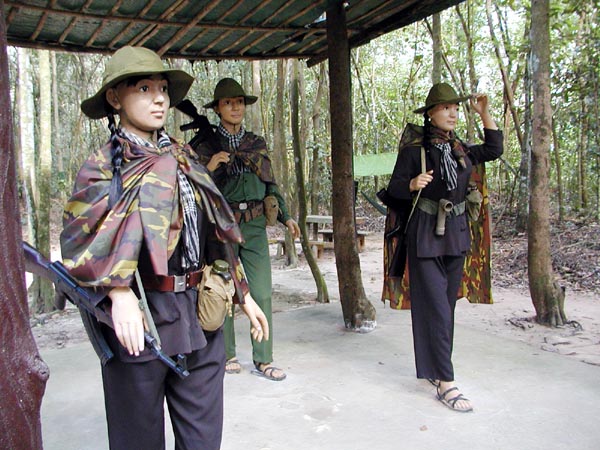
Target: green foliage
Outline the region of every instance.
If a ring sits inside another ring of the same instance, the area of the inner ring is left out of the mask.
[[[505,164],[492,164],[488,170],[490,186],[507,204],[508,212],[517,205],[511,194],[516,177],[516,169],[519,165],[522,152],[514,130],[525,130],[526,89],[524,83],[530,39],[529,32],[530,2],[522,0],[499,0],[492,2],[491,19],[502,63],[514,95],[514,106],[521,123],[515,124],[511,115],[488,22],[485,2],[469,0],[442,13],[442,50],[445,60],[442,77],[463,93],[484,92],[490,96],[492,114],[506,135]],[[598,3],[581,0],[559,0],[551,2],[552,92],[557,149],[562,176],[563,201],[567,211],[597,216],[599,210],[600,118],[598,93],[600,89],[600,28]],[[352,89],[354,128],[354,147],[357,154],[395,152],[401,132],[408,122],[422,123],[422,117],[411,112],[423,104],[431,82],[433,49],[427,23],[423,21],[384,35],[352,51]],[[59,126],[53,132],[53,150],[57,167],[54,185],[59,197],[67,195],[77,170],[89,153],[104,143],[109,136],[105,121],[91,121],[82,116],[79,107],[82,100],[92,95],[99,86],[106,56],[56,53],[58,79],[57,90]],[[304,70],[305,110],[303,118],[306,153],[306,171],[312,170],[313,149],[318,148],[319,168],[319,205],[326,209],[331,197],[329,132],[331,125],[329,114],[328,81],[320,105],[314,105],[320,80],[318,66]],[[252,85],[252,70],[249,61],[183,62],[183,69],[197,77],[188,96],[213,124],[219,122],[214,112],[204,110],[201,106],[211,100],[214,86],[221,77],[229,76],[238,79],[248,91]],[[261,62],[261,85],[260,110],[263,135],[272,144],[277,74],[275,61]],[[271,150],[285,152],[292,166],[289,88],[287,84],[284,96],[287,148]],[[361,188],[371,194],[388,181],[384,178],[359,180]],[[14,99],[16,66],[15,51],[8,49],[11,91]],[[458,132],[465,139],[472,113],[465,107]],[[552,191],[558,190],[557,165],[550,166]],[[316,111],[321,113],[320,129],[313,131],[312,114]],[[282,185],[294,179],[289,173],[278,176]],[[478,142],[482,131],[476,127],[472,139]],[[172,114],[166,129],[176,131]],[[306,173],[309,184],[313,174]],[[179,123],[186,123],[187,117],[182,117]],[[33,74],[37,62],[32,60]],[[583,201],[588,204],[582,212]],[[469,62],[469,44],[472,58]]]

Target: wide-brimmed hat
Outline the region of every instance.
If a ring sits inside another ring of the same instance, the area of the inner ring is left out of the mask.
[[[457,104],[470,98],[470,95],[466,96],[458,96],[454,88],[447,83],[442,82],[433,85],[430,90],[426,100],[425,106],[412,111],[416,114],[422,113],[439,104],[443,104],[447,103],[452,104]]]
[[[168,91],[170,99],[170,107],[174,106],[184,98],[194,80],[192,76],[182,70],[165,68],[161,59],[154,51],[143,47],[126,46],[116,51],[106,64],[101,88],[95,95],[81,102],[81,110],[89,117],[93,119],[99,119],[106,116],[111,112],[110,107],[106,101],[105,94],[108,89],[115,86],[120,82],[134,76],[141,76],[159,74],[164,74],[168,81]]]
[[[217,105],[219,100],[225,98],[229,98],[244,97],[245,101],[245,104],[249,105],[255,103],[258,97],[246,94],[241,85],[235,80],[231,78],[222,78],[217,84],[214,90],[213,100],[210,102],[204,105],[204,108],[212,108]]]

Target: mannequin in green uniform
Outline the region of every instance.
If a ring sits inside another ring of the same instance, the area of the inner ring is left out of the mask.
[[[274,196],[279,204],[278,220],[287,227],[294,240],[300,235],[300,230],[295,220],[291,217],[275,182],[265,140],[244,128],[243,123],[246,106],[256,102],[257,97],[246,94],[238,82],[230,78],[223,78],[215,87],[213,100],[203,107],[214,109],[221,120],[216,133],[220,145],[220,149],[197,149],[202,161],[206,166],[231,207],[239,224],[244,240],[236,249],[244,268],[252,296],[267,316],[272,336],[273,336],[271,298],[272,284],[270,260],[263,201],[266,196]],[[280,381],[286,378],[284,371],[273,366],[273,337],[267,341],[260,343],[253,341],[253,358],[255,369],[253,373],[274,381]],[[237,373],[241,371],[241,365],[237,359],[233,318],[227,317],[225,324],[225,341],[227,362],[226,369],[227,373]]]

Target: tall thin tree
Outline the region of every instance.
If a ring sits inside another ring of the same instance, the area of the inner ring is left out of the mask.
[[[549,183],[550,149],[552,141],[552,118],[550,78],[549,0],[533,0],[531,10],[531,39],[533,102],[532,148],[530,205],[528,227],[528,274],[530,291],[538,322],[553,326],[562,325],[566,320],[564,309],[564,290],[559,287],[554,278],[550,247],[550,202],[548,185]]]
[[[327,286],[310,247],[306,223],[307,207],[307,197],[305,187],[304,165],[305,153],[304,147],[301,143],[300,120],[299,108],[300,102],[300,73],[298,60],[292,60],[291,87],[291,120],[295,166],[298,194],[299,218],[299,224],[301,231],[303,251],[312,273],[317,287],[317,301],[328,304],[329,300]]]

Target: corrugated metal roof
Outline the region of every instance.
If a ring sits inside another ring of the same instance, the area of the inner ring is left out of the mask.
[[[302,58],[320,61],[327,58],[326,23],[326,8],[333,0],[98,0],[40,0],[16,1],[4,0],[4,11],[9,45],[70,51],[102,53],[112,52],[125,45],[143,45],[166,57],[186,58],[192,60],[219,59],[249,59]],[[346,5],[349,38],[352,48],[361,45],[380,35],[419,20],[465,0],[349,0]]]

